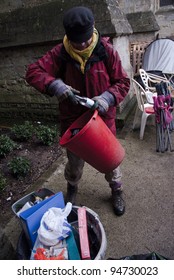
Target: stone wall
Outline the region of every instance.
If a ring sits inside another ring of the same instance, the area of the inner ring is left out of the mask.
[[[121,0],[117,1],[113,0],[86,0],[88,1],[80,0],[59,1],[47,0],[5,0],[0,2],[0,32],[1,36],[0,45],[0,118],[9,118],[13,119],[19,117],[38,119],[44,118],[51,120],[58,117],[58,105],[55,98],[50,98],[39,93],[25,83],[25,74],[27,65],[35,61],[56,44],[61,41],[64,34],[62,26],[62,17],[65,10],[73,6],[82,5],[90,7],[94,13],[96,22],[96,26],[102,35],[108,35],[112,37],[114,48],[117,49],[120,55],[125,69],[131,78],[133,73],[130,61],[130,43],[137,41],[152,41],[158,32],[161,37],[174,36],[174,7],[168,7],[159,8],[159,0]],[[119,107],[120,113],[134,94],[130,91],[129,95]],[[150,19],[153,24],[153,29],[149,30],[148,23]],[[143,13],[141,18],[138,23],[139,16],[136,13]],[[144,27],[146,24],[146,31]]]
[[[37,120],[46,119],[50,120],[58,118],[58,107],[57,100],[43,95],[39,93],[31,87],[25,81],[26,66],[35,61],[56,44],[61,41],[64,35],[64,31],[62,25],[63,12],[73,6],[82,5],[90,7],[93,11],[95,16],[95,25],[102,35],[108,35],[113,37],[120,36],[124,34],[130,34],[132,30],[125,16],[119,9],[117,1],[110,0],[104,1],[99,0],[93,1],[88,0],[86,1],[79,0],[63,1],[41,1],[39,0],[25,1],[16,0],[0,3],[0,31],[1,35],[0,48],[0,118],[10,118],[12,119],[24,117],[26,120],[31,118]],[[130,71],[129,67],[125,61],[125,68]]]
[[[154,14],[158,24],[160,28],[156,33],[155,36],[158,32],[160,38],[173,37],[174,37],[174,2],[173,5],[172,5],[160,7],[160,0],[119,0],[119,5],[122,10],[126,15],[129,14],[135,14],[134,18],[135,20],[135,25],[138,19],[136,15],[139,12],[147,12],[152,11]],[[144,36],[144,33],[143,26],[140,34],[134,34],[134,36],[130,36],[135,40],[136,39],[142,41],[142,37]],[[153,37],[151,33],[146,33],[145,35],[147,39],[151,40]]]
[[[120,26],[122,21],[117,20],[117,25],[116,25],[114,26],[111,22],[111,18],[106,1],[83,1],[79,1],[75,0],[73,1],[51,1],[48,3],[37,6],[19,8],[10,12],[1,13],[1,18],[0,33],[1,35],[0,48],[7,47],[11,47],[31,44],[32,45],[39,43],[39,44],[49,42],[62,40],[64,34],[64,30],[62,24],[63,15],[66,10],[75,5],[80,5],[84,2],[84,5],[89,7],[93,10],[95,17],[95,24],[97,28],[104,34],[115,34],[115,27],[116,26],[117,31],[124,33],[124,25]],[[96,4],[91,4],[93,2]]]
[[[48,45],[41,47],[36,46],[34,47],[23,47],[3,49],[0,53],[0,118],[6,118],[11,119],[24,117],[26,119],[33,119],[40,120],[45,119],[52,120],[56,118],[58,113],[57,110],[57,104],[55,98],[50,98],[41,94],[29,86],[25,81],[25,74],[27,65],[38,58],[54,45]]]
[[[174,38],[174,3],[173,1],[173,6],[165,6],[160,8],[156,10],[155,14],[159,25],[161,27],[159,33],[159,37],[162,38],[170,37]]]

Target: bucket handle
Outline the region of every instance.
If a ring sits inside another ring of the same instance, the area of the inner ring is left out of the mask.
[[[97,118],[98,114],[98,110],[95,110],[95,111],[92,118],[93,119],[95,120]]]

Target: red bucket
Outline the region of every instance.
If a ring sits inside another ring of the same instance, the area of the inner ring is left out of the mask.
[[[102,173],[107,173],[115,169],[122,161],[125,155],[124,149],[120,143],[106,125],[99,115],[97,110],[94,112],[89,110],[76,120],[68,129],[60,139],[60,146],[65,147],[88,163],[96,169]],[[79,131],[74,136],[72,135],[74,131]]]

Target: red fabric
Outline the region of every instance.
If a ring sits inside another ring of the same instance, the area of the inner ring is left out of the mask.
[[[154,108],[152,107],[148,107],[146,108],[145,109],[146,113],[149,114],[154,114],[155,112],[154,113]]]
[[[47,87],[54,79],[61,78],[67,84],[80,91],[80,96],[86,96],[90,98],[100,95],[106,90],[110,92],[115,96],[117,105],[123,100],[129,91],[130,81],[122,67],[120,58],[117,52],[113,48],[106,38],[101,38],[101,45],[104,46],[108,57],[105,61],[98,59],[97,53],[94,52],[87,64],[85,74],[82,74],[78,67],[77,63],[69,57],[70,59],[65,61],[66,67],[63,66],[64,61],[61,56],[62,44],[56,46],[40,59],[36,62],[30,65],[29,66],[26,75],[26,81],[32,86],[42,93],[47,93]],[[62,133],[68,128],[73,121],[83,113],[86,109],[80,105],[73,106],[68,99],[59,104],[61,126],[62,128]],[[106,115],[102,118],[114,134],[116,133],[115,123],[116,111],[116,107],[110,107]]]

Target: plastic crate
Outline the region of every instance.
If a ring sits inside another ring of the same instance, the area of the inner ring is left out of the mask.
[[[26,203],[32,201],[32,199],[34,195],[37,196],[42,197],[40,198],[45,199],[45,197],[49,196],[54,195],[54,192],[46,188],[42,188],[37,191],[34,191],[28,194],[17,201],[13,204],[11,208],[14,213],[14,214],[18,216],[18,214],[17,214],[22,208]]]

